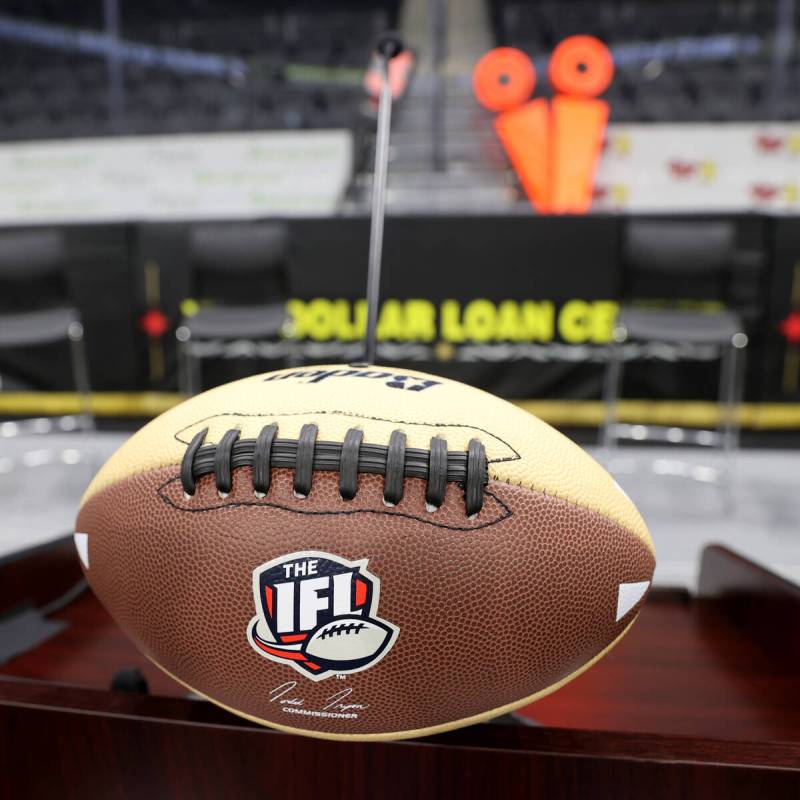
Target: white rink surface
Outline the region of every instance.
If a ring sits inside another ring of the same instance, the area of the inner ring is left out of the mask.
[[[695,587],[701,551],[706,544],[723,544],[792,581],[800,584],[800,451],[764,450],[744,450],[734,454],[729,461],[712,450],[680,447],[621,448],[611,457],[599,448],[589,449],[609,469],[643,514],[656,546],[657,562],[654,585]]]
[[[727,471],[723,460],[711,451],[685,448],[635,448],[618,450],[611,458],[599,449],[589,448],[608,468],[638,506],[650,528],[658,552],[654,585],[695,588],[700,554],[706,543],[722,543],[793,581],[800,583],[800,451],[748,450],[737,453]],[[90,435],[70,433],[0,438],[0,557],[71,534],[79,499],[98,466],[127,438],[127,434],[97,433]]]
[[[71,433],[55,433],[40,435],[22,435],[0,439],[0,558],[23,549],[43,544],[73,532],[78,505],[83,492],[100,465],[128,438],[128,434],[102,433],[87,434]]]

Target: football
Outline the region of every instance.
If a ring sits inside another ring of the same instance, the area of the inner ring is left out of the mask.
[[[100,470],[83,496],[74,539],[88,582],[108,611],[148,658],[189,689],[236,714],[285,731],[335,739],[390,739],[425,735],[486,720],[537,700],[582,673],[619,641],[634,622],[649,589],[655,564],[653,545],[641,515],[617,484],[587,453],[535,416],[490,394],[441,377],[383,367],[355,365],[288,369],[247,378],[195,396],[153,420],[127,441]]]
[[[383,651],[393,636],[393,631],[385,624],[353,616],[345,617],[326,623],[310,635],[305,650],[306,654],[319,664],[326,664],[341,672],[362,669],[374,663],[377,655]]]

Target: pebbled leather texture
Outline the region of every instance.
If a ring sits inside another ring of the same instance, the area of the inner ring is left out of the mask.
[[[393,430],[405,433],[408,447],[428,448],[432,436],[443,436],[451,450],[466,451],[470,438],[477,437],[484,444],[489,461],[489,475],[493,479],[536,490],[599,513],[634,533],[652,550],[652,544],[645,525],[636,508],[599,464],[574,443],[528,412],[483,391],[440,377],[383,367],[359,368],[336,365],[266,373],[221,386],[185,401],[146,425],[117,451],[99,472],[84,496],[84,502],[98,492],[130,476],[179,463],[192,434],[208,426],[207,443],[218,442],[227,430],[238,426],[242,438],[255,438],[264,425],[277,422],[281,438],[297,438],[303,425],[312,423],[318,426],[320,440],[343,441],[347,430],[354,427],[362,429],[365,442],[387,445]]]
[[[180,491],[177,466],[130,470],[132,474],[98,485],[81,508],[76,530],[88,533],[89,583],[111,614],[147,655],[188,685],[234,711],[270,724],[323,735],[362,736],[430,732],[528,698],[573,674],[617,639],[634,619],[644,598],[619,621],[615,620],[619,584],[651,580],[655,560],[648,540],[600,513],[543,492],[494,480],[487,487],[487,503],[474,521],[465,518],[463,491],[451,483],[440,511],[425,511],[425,481],[407,478],[404,500],[394,509],[382,505],[383,477],[360,474],[358,495],[349,503],[338,498],[338,474],[316,471],[308,499],[293,497],[291,471],[274,469],[269,494],[261,501],[253,495],[251,468],[235,470],[231,495],[220,500],[211,474],[198,480],[196,496],[187,500]],[[350,560],[368,559],[368,568],[380,581],[379,616],[400,629],[396,642],[382,660],[360,673],[315,682],[256,653],[247,640],[248,625],[255,613],[251,572],[266,561],[300,550],[324,551]],[[298,714],[290,709],[335,710],[342,704],[352,705],[346,718]],[[578,492],[584,473],[570,478]],[[565,457],[564,471],[580,461]]]

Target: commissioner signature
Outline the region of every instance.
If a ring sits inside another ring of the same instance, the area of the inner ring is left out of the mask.
[[[306,707],[305,699],[296,693],[297,681],[288,681],[272,690],[269,695],[269,702],[278,704],[282,706]],[[319,710],[326,711],[346,712],[366,709],[369,705],[353,702],[346,702],[354,690],[350,687],[346,687],[327,698]]]

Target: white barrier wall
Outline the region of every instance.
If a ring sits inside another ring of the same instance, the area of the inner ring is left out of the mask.
[[[265,216],[326,216],[335,213],[352,169],[352,134],[345,130],[147,136],[6,144],[0,146],[0,225],[64,222],[141,221],[246,218]],[[752,211],[783,213],[800,211],[800,123],[762,125],[731,123],[727,124],[646,124],[609,126],[595,184],[594,212],[685,213]]]
[[[352,152],[351,132],[343,130],[149,136],[6,144],[0,146],[0,224],[10,225],[27,223],[168,220],[330,215],[335,210],[350,177]]]
[[[797,212],[800,208],[800,123],[762,124],[721,123],[717,124],[660,124],[610,125],[596,180],[593,211],[668,212],[707,212],[722,211]]]

